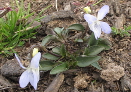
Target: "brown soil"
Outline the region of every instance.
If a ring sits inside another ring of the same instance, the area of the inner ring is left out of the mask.
[[[103,70],[99,70],[90,66],[89,67],[73,69],[67,71],[62,73],[59,75],[51,75],[50,76],[49,71],[41,71],[40,74],[41,75],[37,91],[35,91],[31,85],[29,85],[25,88],[20,88],[18,82],[20,74],[24,71],[19,66],[17,62],[13,57],[6,59],[2,56],[0,56],[1,69],[0,82],[0,88],[1,92],[131,92],[131,58],[131,36],[130,37],[124,36],[126,37],[121,37],[118,35],[113,36],[115,35],[109,34],[111,35],[101,36],[108,39],[111,41],[112,45],[111,49],[107,51],[103,51],[103,52],[99,54],[103,57],[99,61],[99,63]],[[87,24],[83,18],[83,7],[85,7],[87,2],[89,2],[89,0],[80,0],[76,1],[72,0],[58,0],[57,5],[58,3],[58,12],[55,6],[55,0],[33,0],[35,1],[25,0],[25,5],[29,2],[31,3],[32,7],[32,11],[34,11],[37,13],[41,11],[41,10],[49,5],[53,5],[42,14],[47,16],[43,20],[42,18],[41,23],[42,27],[36,30],[39,33],[36,35],[37,39],[32,39],[26,43],[24,47],[15,48],[15,49],[24,60],[25,66],[29,63],[25,63],[28,57],[28,53],[30,52],[32,47],[41,43],[43,37],[50,33],[53,28],[58,27],[65,27],[65,28],[72,24],[79,23],[83,24],[86,28]],[[104,0],[98,4],[94,6],[91,6],[93,16],[94,15],[96,15],[98,10],[105,4],[109,5],[110,9],[110,11],[106,18],[102,19],[110,24],[110,26],[114,26],[117,28],[122,29],[124,25],[130,25],[131,27],[131,1],[129,0]],[[4,4],[9,2],[8,1],[0,1],[0,6],[3,7],[6,5]],[[95,2],[99,0],[92,0],[93,2],[91,3],[97,3]],[[37,23],[34,23],[33,26],[38,25]],[[131,30],[128,32],[131,34]]]

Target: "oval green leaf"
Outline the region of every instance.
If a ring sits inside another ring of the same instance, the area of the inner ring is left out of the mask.
[[[60,54],[60,47],[55,47],[51,50],[55,53]]]
[[[89,46],[97,45],[98,44],[98,40],[96,40],[96,39],[93,32],[92,33],[89,38],[88,43]]]
[[[101,70],[101,68],[98,62],[95,62],[91,64],[92,66],[100,70]]]
[[[75,42],[83,42],[83,39],[75,39]]]
[[[58,34],[61,34],[63,30],[63,28],[56,27],[55,29],[54,27],[54,31]]]
[[[88,56],[84,57],[77,57],[76,60],[78,61],[77,64],[79,67],[84,67],[88,66],[93,63],[98,61],[101,57],[99,56]]]
[[[111,48],[111,44],[108,40],[104,39],[100,39],[98,43],[99,46],[102,46],[106,49],[104,50],[109,50]]]
[[[55,65],[53,61],[40,61],[40,70],[51,70],[54,66]]]
[[[103,46],[91,46],[91,47],[86,49],[85,54],[86,55],[97,55],[98,54],[105,49]]]
[[[51,54],[47,53],[43,54],[45,55],[41,55],[45,58],[51,60],[56,60],[60,57],[57,57]]]
[[[50,40],[55,38],[55,36],[53,35],[47,35],[47,36],[43,38],[41,45],[43,46],[47,45],[45,44],[48,43]]]
[[[50,74],[55,74],[68,70],[67,65],[66,63],[63,63],[53,68],[50,72]]]
[[[79,24],[74,24],[70,26],[67,28],[70,29],[81,31],[85,31],[83,30],[85,29],[83,25]]]
[[[66,52],[65,45],[63,43],[60,49],[60,53],[64,58],[66,56]]]

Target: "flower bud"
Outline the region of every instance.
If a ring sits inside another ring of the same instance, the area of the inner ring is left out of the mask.
[[[88,7],[86,7],[83,9],[85,13],[86,11],[87,15],[89,13],[91,13],[91,11],[90,7],[86,6]]]
[[[38,48],[34,48],[33,51],[32,56],[34,57],[38,52]]]

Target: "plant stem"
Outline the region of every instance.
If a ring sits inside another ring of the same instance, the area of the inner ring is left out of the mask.
[[[92,5],[94,6],[98,4],[102,1],[104,0],[100,0],[96,3]]]

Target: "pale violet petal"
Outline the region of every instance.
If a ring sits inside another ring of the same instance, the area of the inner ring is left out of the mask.
[[[112,30],[111,29],[109,25],[105,22],[100,22],[100,25],[103,32],[107,34],[111,33]]]
[[[33,70],[34,80],[34,89],[36,90],[37,89],[37,85],[39,80],[38,81],[39,77],[38,72],[34,71]]]
[[[37,77],[38,82],[40,78],[39,67],[36,69],[35,70]]]
[[[90,29],[94,32],[95,38],[98,39],[100,37],[101,33],[101,28],[99,22],[95,22],[97,23],[94,23],[90,25],[89,24]]]
[[[34,85],[34,76],[32,70],[31,71],[29,74],[29,81],[32,86]]]
[[[85,14],[84,17],[84,18],[86,21],[87,22],[89,23],[87,24],[91,24],[97,20],[95,16],[89,14]]]
[[[105,17],[108,12],[109,14],[109,6],[107,5],[105,5],[98,11],[97,20],[101,20]]]
[[[20,66],[24,69],[26,69],[22,64],[20,61],[19,57],[15,54],[15,56]]]
[[[39,66],[39,62],[41,57],[41,53],[39,52],[32,58],[30,67],[34,68],[38,68]]]
[[[27,70],[25,71],[24,71],[20,77],[19,82],[21,88],[22,88],[26,87],[29,82],[29,75],[27,74],[29,74]]]
[[[33,86],[36,91],[37,88],[37,84],[39,80],[39,75],[38,71],[37,71],[34,69],[32,69],[32,73],[30,75],[30,82],[32,86]]]

